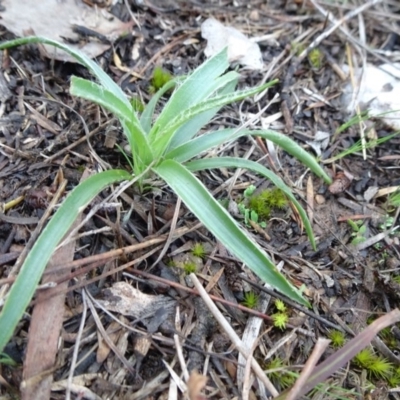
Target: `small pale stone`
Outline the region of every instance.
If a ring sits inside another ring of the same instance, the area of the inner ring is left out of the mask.
[[[317,194],[316,196],[315,194],[315,199],[316,203],[320,205],[325,203],[325,197],[319,194]]]
[[[325,281],[327,287],[330,288],[334,286],[334,284],[335,284],[333,279],[329,276],[325,274],[324,273],[323,277]]]
[[[258,10],[253,10],[250,12],[249,19],[252,21],[259,21],[260,18]]]

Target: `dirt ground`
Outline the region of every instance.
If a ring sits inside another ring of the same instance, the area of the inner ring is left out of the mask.
[[[135,20],[129,34],[115,39],[112,46],[95,60],[129,94],[147,102],[152,96],[150,88],[154,68],[159,65],[174,76],[189,73],[205,59],[200,24],[210,16],[258,40],[264,64],[262,72],[239,67],[241,87],[256,86],[266,78],[280,81],[259,100],[251,99],[225,107],[212,126],[237,127],[272,101],[262,118],[275,115],[268,127],[288,135],[314,155],[319,131],[328,133],[326,145],[319,150],[321,163],[339,187],[331,189],[282,150],[268,151],[266,142],[245,138],[219,149],[220,154],[242,156],[274,168],[292,189],[310,216],[317,241],[317,251],[313,250],[291,207],[272,211],[264,229],[256,224],[245,227],[295,286],[302,287],[312,307],[309,311],[285,300],[288,321],[284,328],[275,327],[271,316],[279,312],[278,293],[263,291],[263,282],[228,253],[181,204],[175,238],[160,261],[159,255],[169,234],[177,200],[168,188],[157,182],[154,189],[141,194],[131,188],[121,195],[119,205],[106,204],[91,217],[66,249],[52,259],[53,272],[44,277],[43,283],[57,281],[57,287],[39,291],[4,352],[18,363],[14,366],[0,364],[0,399],[62,399],[67,397],[78,399],[145,399],[182,398],[187,384],[191,399],[270,398],[261,381],[251,379],[244,359],[194,290],[182,267],[190,261],[210,295],[230,301],[230,305],[215,302],[239,337],[243,339],[264,371],[276,369],[267,375],[279,393],[292,384],[309,358],[318,338],[327,337],[332,330],[344,332],[347,341],[359,333],[374,319],[400,306],[399,239],[396,230],[399,208],[390,202],[390,196],[400,184],[399,137],[336,160],[336,156],[360,140],[361,123],[337,132],[352,117],[343,109],[342,88],[350,78],[341,68],[351,60],[379,65],[384,61],[393,63],[400,58],[400,5],[395,1],[378,2],[339,24],[341,28],[322,36],[332,25],[329,18],[339,19],[365,2],[252,1],[213,0],[209,1],[151,0],[100,4],[124,22]],[[49,217],[47,211],[63,179],[68,181],[59,201],[88,173],[101,165],[130,169],[119,148],[127,145],[117,121],[98,106],[69,95],[70,76],[91,77],[81,65],[47,58],[32,44],[1,53],[0,92],[0,276],[0,289],[9,287],[23,258]],[[349,362],[303,399],[400,399],[396,386]],[[269,182],[245,171],[223,170],[197,174],[221,202],[239,203],[250,183],[260,191],[271,187]],[[392,369],[400,368],[400,328],[396,326],[373,342],[373,350],[392,364]],[[363,133],[370,144],[395,132],[378,119],[367,119]],[[256,308],[266,317],[256,318],[248,308],[250,293],[257,294]],[[313,57],[300,55],[317,38],[321,38]],[[196,257],[191,253],[196,243],[204,244],[205,258]],[[15,37],[0,22],[1,42]],[[110,193],[105,190],[81,218]],[[99,40],[91,36],[81,36],[81,43]],[[111,252],[141,244],[133,251]],[[331,344],[321,359],[336,351]],[[194,370],[208,377],[205,385]],[[245,339],[252,328],[257,339]],[[255,320],[264,321],[250,329]]]

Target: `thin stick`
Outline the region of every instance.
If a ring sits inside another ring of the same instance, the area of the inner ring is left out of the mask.
[[[232,327],[219,310],[211,299],[208,294],[198,280],[195,274],[192,273],[189,275],[195,287],[199,293],[205,303],[220,325],[228,335],[230,339],[234,344],[238,351],[247,359],[248,357],[248,351],[243,346],[242,342]],[[263,383],[269,391],[274,397],[278,396],[279,394],[258,363],[252,356],[251,359],[251,365],[254,372],[257,376]]]
[[[90,309],[96,325],[98,330],[108,346],[112,349],[117,358],[121,361],[127,370],[134,376],[135,372],[131,364],[124,356],[113,342],[107,333],[103,326],[96,310],[92,302],[88,296],[87,303]],[[86,291],[86,295],[88,294]]]
[[[167,252],[171,243],[175,240],[174,234],[175,234],[176,227],[179,216],[179,213],[181,205],[181,200],[178,196],[176,205],[175,210],[171,223],[170,231],[168,235],[168,237],[162,250],[157,258],[157,260],[151,265],[150,269],[151,269],[156,265],[157,265]]]
[[[323,353],[331,341],[327,339],[320,338],[317,342],[310,357],[308,359],[302,370],[302,371],[299,377],[296,381],[294,385],[290,390],[285,400],[295,400],[299,398],[300,392],[305,383],[314,370],[315,366],[321,357]]]
[[[85,291],[83,289],[82,294],[82,298],[83,308],[81,320],[75,344],[69,373],[68,378],[66,389],[66,400],[70,400],[71,389],[76,363],[78,357],[79,347],[81,340],[82,335],[85,324],[87,311],[87,307]]]
[[[304,59],[311,50],[318,46],[321,42],[338,28],[350,39],[354,42],[355,41],[345,29],[340,26],[344,24],[343,23],[349,20],[371,7],[383,1],[381,0],[372,0],[363,4],[363,5],[347,13],[344,17],[339,20],[335,19],[331,14],[326,11],[314,0],[310,0],[314,7],[334,25],[331,28],[325,31],[320,35],[300,54],[299,58],[300,60]],[[356,44],[361,45],[357,40]],[[366,49],[366,46],[361,46]]]
[[[174,340],[175,346],[177,353],[178,358],[185,381],[186,382],[188,382],[189,378],[189,373],[183,354],[182,347],[179,340],[179,336],[176,334],[174,334]]]

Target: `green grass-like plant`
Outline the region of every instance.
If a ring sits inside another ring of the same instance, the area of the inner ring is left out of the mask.
[[[289,319],[289,315],[284,312],[279,312],[272,315],[271,315],[273,322],[274,327],[278,328],[282,330],[286,329],[286,325]]]
[[[253,309],[257,306],[259,299],[259,297],[255,292],[251,291],[247,291],[249,292],[245,292],[243,301],[242,302],[243,305],[248,308]]]
[[[351,244],[355,246],[358,244],[363,243],[366,239],[365,235],[366,233],[367,226],[360,220],[361,221],[353,221],[349,219],[347,222],[349,224],[353,231],[351,235],[352,237]]]
[[[204,259],[206,255],[206,252],[203,244],[199,242],[196,242],[193,247],[191,251],[192,255],[198,257],[202,259]]]
[[[155,92],[160,89],[169,82],[173,79],[172,75],[166,70],[159,66],[156,66],[153,71],[153,72],[151,80],[151,92]]]
[[[390,206],[396,208],[400,206],[400,190],[396,190],[396,192],[392,193],[389,197],[388,201]]]
[[[277,175],[259,163],[237,157],[225,157],[190,160],[220,144],[248,135],[254,135],[270,140],[303,163],[308,168],[330,184],[331,179],[320,166],[316,159],[287,136],[270,130],[252,130],[237,128],[222,129],[197,136],[198,132],[209,123],[223,106],[246,98],[264,90],[277,82],[275,81],[250,89],[235,91],[240,75],[234,71],[225,72],[229,66],[226,48],[206,61],[186,77],[175,78],[169,81],[155,93],[140,115],[122,90],[93,60],[61,43],[41,37],[25,37],[0,44],[0,50],[20,45],[36,43],[51,45],[71,55],[91,72],[97,82],[73,76],[71,80],[70,94],[96,103],[118,118],[130,147],[132,171],[114,170],[101,172],[87,179],[72,190],[53,216],[28,254],[12,287],[9,292],[0,315],[0,352],[4,349],[34,294],[46,266],[52,254],[79,214],[98,193],[110,185],[126,180],[135,180],[139,191],[143,188],[143,180],[151,178],[161,179],[180,197],[187,207],[224,246],[263,280],[279,291],[297,302],[309,305],[295,287],[291,285],[277,269],[264,251],[238,224],[211,194],[194,173],[202,170],[218,168],[241,168],[251,170],[270,180],[275,186],[282,190],[297,209],[312,245],[315,249],[315,241],[310,223],[305,212],[288,187]],[[161,97],[173,88],[174,90],[165,106],[154,115],[155,109]]]
[[[259,216],[257,212],[249,208],[243,203],[238,203],[238,208],[239,212],[243,215],[244,219],[244,223],[246,227],[250,227],[251,226],[251,222],[253,222],[260,225],[260,227],[265,228],[266,228],[267,224],[263,221],[259,221]]]
[[[190,261],[185,263],[184,262],[183,269],[186,275],[188,275],[192,273],[196,273],[197,269],[196,263]]]
[[[347,149],[332,157],[328,159],[322,161],[323,164],[333,163],[339,160],[352,154],[356,154],[364,149],[371,149],[376,147],[388,141],[393,138],[399,134],[399,132],[374,140],[370,140],[363,143],[362,139],[358,141]],[[363,119],[368,119],[367,117]]]
[[[268,370],[265,371],[266,373],[275,385],[282,389],[285,389],[293,385],[296,380],[296,377],[298,377],[298,374],[286,370],[288,366],[280,357],[275,357],[264,367]]]
[[[345,334],[341,331],[337,330],[330,330],[327,335],[327,336],[331,341],[331,346],[334,348],[339,348],[343,346],[346,342],[346,338]]]
[[[378,379],[389,379],[393,374],[393,365],[386,359],[377,355],[371,348],[365,348],[356,355],[353,360],[354,364],[366,370],[369,376]]]
[[[275,304],[276,309],[280,312],[285,313],[287,310],[286,306],[282,300],[278,299],[276,299],[274,304]]]
[[[248,186],[244,191],[244,193],[243,193],[245,198],[248,198],[252,196],[256,189],[256,186],[252,185]]]

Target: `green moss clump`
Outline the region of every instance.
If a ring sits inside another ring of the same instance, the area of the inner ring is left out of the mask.
[[[400,284],[400,275],[396,275],[398,276],[395,276],[392,278],[395,283]]]
[[[248,308],[253,309],[257,306],[259,297],[255,292],[251,291],[244,293],[244,299],[242,302],[243,305]]]
[[[143,102],[142,102],[138,96],[133,96],[130,100],[130,102],[133,108],[136,112],[141,113],[144,111],[145,106]]]
[[[279,312],[281,312],[285,313],[287,310],[286,306],[282,300],[278,299],[276,299],[275,302],[275,306]]]
[[[395,374],[391,376],[390,376],[387,381],[389,386],[390,387],[392,388],[400,386],[400,376],[399,374]]]
[[[282,209],[286,207],[288,203],[288,201],[284,193],[278,187],[273,189],[267,189],[256,195],[251,196],[248,201],[249,208],[257,213],[260,219],[268,219],[270,215],[272,209]]]
[[[332,331],[329,331],[327,337],[331,340],[331,344],[333,348],[338,348],[342,347],[345,343],[346,342],[346,338],[344,333],[338,330],[331,330]]]
[[[299,374],[295,374],[287,370],[287,365],[280,357],[276,357],[270,361],[265,367],[267,369],[266,373],[275,385],[278,386],[282,389],[284,389],[292,386],[296,380],[296,376]]]
[[[283,312],[279,312],[271,315],[273,322],[274,327],[278,328],[282,330],[286,329],[286,325],[289,320],[289,315]]]
[[[398,367],[394,369],[393,373],[387,380],[388,383],[390,387],[396,387],[400,386],[400,367]]]
[[[167,266],[172,268],[176,267],[176,264],[174,260],[173,259],[169,259],[166,264]]]
[[[397,349],[398,347],[398,342],[396,338],[393,334],[391,330],[391,327],[386,327],[380,331],[379,335],[385,344],[391,349]]]
[[[379,379],[389,379],[393,374],[393,366],[388,360],[377,355],[369,348],[365,348],[356,355],[353,360],[354,364],[366,370],[369,377],[371,378],[373,377]]]
[[[151,81],[151,91],[156,92],[172,79],[172,75],[161,67],[160,66],[156,66],[153,72],[153,73]]]
[[[193,262],[186,262],[183,266],[184,271],[186,275],[189,275],[191,273],[195,273],[197,271],[197,267],[195,263]]]
[[[308,57],[309,61],[312,67],[313,68],[319,70],[322,66],[323,58],[323,54],[319,49],[315,48],[313,50],[312,49],[308,55]]]
[[[260,195],[255,195],[257,196],[252,196],[249,200],[249,209],[254,211],[257,213],[258,217],[264,220],[268,219],[270,215],[271,211],[271,207],[264,201]]]
[[[192,255],[193,255],[202,259],[204,259],[206,255],[206,252],[203,244],[198,242],[196,242],[191,251]]]

